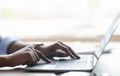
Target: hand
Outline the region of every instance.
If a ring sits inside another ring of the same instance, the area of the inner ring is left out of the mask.
[[[25,64],[30,65],[28,66],[34,65],[41,59],[42,59],[46,62],[48,63],[52,62],[44,55],[42,55],[44,54],[39,51],[29,46],[28,46],[26,47],[25,47],[11,54],[8,54],[8,56],[9,62],[8,60],[9,66],[14,66],[22,64],[24,65]]]
[[[37,44],[36,45],[35,49],[39,50],[40,51],[47,57],[50,59],[52,59],[54,57],[63,57],[70,56],[71,58],[78,59],[80,58],[70,47],[66,45],[59,41],[58,42],[48,46],[46,46],[39,44],[41,45]],[[58,51],[58,49],[62,50],[63,51]]]

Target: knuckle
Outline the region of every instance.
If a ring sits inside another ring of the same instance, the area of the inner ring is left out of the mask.
[[[31,51],[33,49],[29,48],[26,48],[26,51]]]
[[[53,45],[58,46],[60,44],[57,42]]]
[[[26,51],[27,56],[31,57],[29,56],[31,56],[31,52],[30,51]]]

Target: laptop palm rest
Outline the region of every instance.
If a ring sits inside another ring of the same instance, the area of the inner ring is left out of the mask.
[[[80,55],[81,58],[79,59],[73,59],[69,57],[68,58],[51,61],[53,62],[48,64],[44,63],[38,63],[37,65],[25,68],[25,70],[30,71],[43,71],[50,72],[54,71],[52,72],[60,71],[58,72],[63,71],[91,71],[93,67],[93,63],[92,60],[93,62],[93,57],[95,56],[92,55]]]

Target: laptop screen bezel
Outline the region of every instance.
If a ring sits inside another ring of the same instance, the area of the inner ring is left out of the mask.
[[[94,54],[97,59],[99,59],[103,52],[106,46],[107,46],[111,39],[115,31],[118,27],[120,22],[120,14],[119,12],[113,21],[111,25],[103,38],[100,43],[100,47],[98,48],[99,49],[95,51]]]

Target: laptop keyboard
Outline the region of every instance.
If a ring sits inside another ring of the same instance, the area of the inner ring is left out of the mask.
[[[67,68],[65,69],[70,68],[77,68],[75,69],[82,67],[91,67],[92,65],[92,60],[93,58],[92,57],[94,56],[90,55],[86,55],[84,56],[85,55],[81,56],[81,59],[60,59],[56,64],[57,68],[65,68],[63,69]]]

